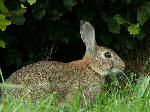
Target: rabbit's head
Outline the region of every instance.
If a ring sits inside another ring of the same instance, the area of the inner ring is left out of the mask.
[[[80,25],[80,29],[81,37],[83,41],[86,46],[86,50],[85,54],[83,58],[83,60],[87,60],[89,65],[93,70],[101,75],[106,75],[110,72],[111,72],[115,73],[124,69],[125,65],[125,64],[116,53],[112,50],[105,47],[99,46],[96,45],[95,38],[95,32],[93,26],[88,22],[81,20]]]

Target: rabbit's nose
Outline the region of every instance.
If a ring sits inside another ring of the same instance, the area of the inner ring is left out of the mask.
[[[116,68],[121,69],[119,70],[124,70],[125,68],[125,63],[121,60],[120,62],[114,63],[116,64]]]
[[[125,63],[122,61],[121,67],[123,71],[125,68]]]
[[[125,66],[123,66],[122,68],[124,71],[125,67]]]

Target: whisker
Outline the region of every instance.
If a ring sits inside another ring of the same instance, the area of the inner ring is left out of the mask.
[[[121,70],[119,70],[125,77],[127,80],[130,88],[130,90],[131,88],[133,92],[133,88],[131,87],[131,83],[132,83],[126,74]]]

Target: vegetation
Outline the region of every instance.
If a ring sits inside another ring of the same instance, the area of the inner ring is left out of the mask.
[[[2,78],[2,82],[13,72],[25,65],[42,60],[56,60],[68,62],[69,61],[81,58],[84,53],[84,46],[80,39],[79,26],[80,20],[85,20],[90,21],[95,28],[96,32],[96,38],[98,45],[106,46],[115,50],[125,61],[128,70],[127,77],[123,78],[123,88],[119,90],[121,84],[115,79],[110,81],[112,86],[108,85],[106,88],[107,92],[103,92],[100,96],[96,98],[92,105],[88,105],[85,99],[85,105],[81,107],[77,96],[71,103],[67,103],[63,106],[59,107],[55,104],[55,94],[50,96],[47,100],[41,99],[37,104],[33,105],[29,99],[26,104],[22,103],[21,98],[18,102],[10,96],[6,97],[6,100],[0,104],[0,111],[4,112],[17,111],[19,112],[32,110],[36,112],[41,110],[48,111],[61,111],[59,112],[68,111],[102,111],[106,112],[113,111],[126,111],[147,112],[150,105],[149,99],[150,99],[149,85],[148,83],[150,70],[149,66],[150,62],[150,16],[150,4],[149,0],[11,0],[0,0],[0,68],[2,69],[4,78]],[[3,85],[2,83],[1,87],[15,87],[12,85]],[[139,79],[139,73],[142,74]],[[146,61],[146,69],[144,65]],[[124,81],[125,78],[130,79]],[[145,75],[148,77],[141,77]]]
[[[28,99],[20,98],[17,100],[13,97],[9,95],[4,98],[4,100],[1,100],[0,109],[1,112],[30,112],[28,111],[37,112],[42,112],[40,111],[47,112],[85,112],[89,111],[98,112],[136,112],[148,112],[149,110],[150,102],[150,77],[144,77],[142,74],[140,78],[137,83],[138,84],[132,83],[132,77],[131,77],[130,81],[129,78],[126,85],[123,89],[117,89],[113,84],[117,85],[119,83],[118,82],[114,77],[113,82],[109,88],[111,91],[111,93],[104,91],[98,95],[100,96],[95,97],[95,101],[91,104],[88,104],[88,103],[85,97],[82,105],[80,105],[80,98],[78,92],[77,93],[71,101],[62,103],[63,104],[57,105],[57,99],[56,95],[57,93],[52,94],[47,98],[46,99],[40,98],[36,103],[32,103],[32,99]],[[7,84],[1,84],[0,86],[8,89],[8,87],[15,87],[13,86],[7,86]],[[130,76],[133,76],[131,73]]]

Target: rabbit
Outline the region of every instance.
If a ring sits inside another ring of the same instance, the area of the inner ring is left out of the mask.
[[[54,92],[57,92],[60,99],[68,100],[73,98],[74,93],[75,94],[74,90],[80,89],[85,96],[86,96],[89,101],[92,101],[94,97],[100,93],[101,91],[102,85],[106,75],[109,73],[116,73],[123,70],[125,68],[125,64],[117,54],[112,50],[102,46],[98,46],[95,41],[95,31],[93,26],[88,22],[84,20],[80,20],[80,31],[81,37],[86,47],[86,50],[84,55],[82,59],[66,63],[55,61],[42,61],[28,65],[18,70],[11,75],[6,81],[8,83],[14,84],[18,85],[18,88],[7,90],[7,93],[15,95],[17,97],[21,97],[23,96],[32,98],[33,100],[37,100],[44,94],[48,96]]]

